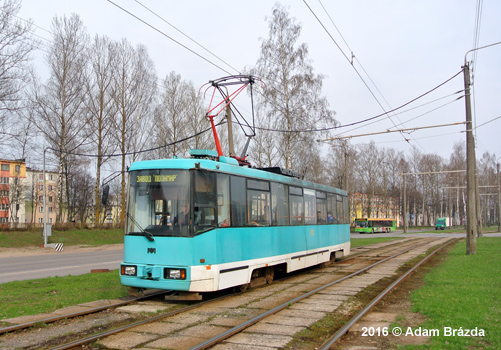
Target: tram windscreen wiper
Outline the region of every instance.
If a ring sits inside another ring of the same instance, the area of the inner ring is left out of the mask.
[[[150,241],[154,241],[153,235],[149,232],[144,230],[131,215],[127,211],[127,217],[133,222],[135,226],[137,226],[143,235],[145,237]]]

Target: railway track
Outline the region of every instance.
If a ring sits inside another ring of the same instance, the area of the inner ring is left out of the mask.
[[[60,345],[56,345],[57,339],[36,348],[70,349],[96,343],[101,347],[128,349],[145,346],[167,348],[192,349],[203,349],[217,345],[217,349],[232,349],[237,344],[265,344],[269,347],[281,348],[291,341],[295,333],[310,326],[324,317],[350,302],[350,298],[359,293],[368,286],[386,277],[394,276],[397,269],[404,263],[414,257],[422,254],[431,247],[444,242],[444,239],[407,239],[396,243],[384,243],[370,249],[364,247],[352,250],[355,254],[333,266],[321,269],[310,269],[305,273],[297,274],[262,288],[257,288],[246,293],[226,297],[197,304],[168,313],[154,316],[145,320]]]
[[[0,328],[0,335],[34,327],[41,324],[48,324],[67,319],[71,319],[77,317],[84,316],[123,306],[132,304],[167,294],[170,291],[150,291],[148,294],[136,297],[130,297],[123,300],[105,302],[98,306],[83,307],[80,311],[57,312],[50,315],[38,317],[33,316],[34,320],[23,322]],[[376,244],[352,248],[352,254],[348,257],[344,257],[338,261],[348,261],[353,259],[367,251],[371,250],[375,252],[385,249],[389,249],[399,243],[391,242],[385,242]]]

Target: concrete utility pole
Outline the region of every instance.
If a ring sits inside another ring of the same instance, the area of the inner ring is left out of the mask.
[[[501,164],[497,163],[497,176],[498,194],[498,232],[501,232],[501,195],[500,176],[499,174],[500,170],[500,165]]]
[[[472,117],[471,113],[470,82],[470,70],[467,58],[468,53],[489,47],[501,44],[501,42],[492,44],[470,50],[465,55],[463,70],[464,74],[465,94],[466,122],[466,133],[467,161],[467,225],[466,240],[467,244],[466,251],[467,255],[472,255],[476,254],[476,239],[478,232],[477,210],[475,200],[476,192],[475,188],[476,164],[475,147],[474,143]]]
[[[475,181],[476,161],[471,110],[470,85],[470,73],[469,64],[466,60],[466,55],[465,58],[465,63],[463,67],[464,71],[465,98],[466,118],[466,137],[467,159],[467,219],[466,242],[466,255],[476,255],[477,222],[475,196]]]
[[[406,193],[406,179],[404,174],[403,177],[403,213],[404,231],[402,232],[407,233],[407,212]]]
[[[348,169],[349,163],[349,156],[348,151],[347,140],[344,144],[344,150],[345,170],[345,191],[348,192],[348,219],[351,225],[351,203],[352,199],[350,194],[349,183],[349,178],[348,173],[349,173]]]

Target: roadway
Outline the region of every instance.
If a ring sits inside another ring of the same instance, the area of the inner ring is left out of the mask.
[[[94,269],[118,269],[120,264],[123,260],[123,245],[115,245],[106,248],[74,249],[71,248],[62,252],[56,252],[51,248],[46,248],[42,251],[34,252],[27,254],[22,252],[18,254],[0,252],[0,283],[10,282],[10,281],[35,279],[58,276],[77,275],[89,273]]]

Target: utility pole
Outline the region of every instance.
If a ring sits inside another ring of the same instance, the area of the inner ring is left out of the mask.
[[[351,209],[352,200],[352,197],[350,193],[349,182],[349,158],[348,147],[348,143],[346,140],[343,145],[344,154],[344,158],[345,164],[344,163],[345,177],[345,184],[344,182],[345,187],[345,191],[348,192],[348,218],[351,225],[352,212]]]
[[[403,211],[404,233],[407,233],[407,212],[406,193],[406,178],[404,173],[403,176]]]
[[[477,224],[476,207],[475,199],[476,199],[475,182],[476,160],[471,110],[470,87],[470,74],[469,63],[467,62],[465,56],[464,74],[465,96],[466,120],[466,137],[467,159],[467,219],[466,242],[466,255],[475,255],[476,253]]]
[[[499,173],[500,171],[500,165],[501,164],[497,163],[497,176],[498,194],[498,232],[501,232],[501,196],[500,177]]]
[[[472,118],[471,111],[470,84],[470,70],[467,58],[468,53],[493,46],[501,44],[501,42],[497,42],[492,44],[470,50],[465,55],[463,70],[464,74],[465,94],[466,122],[466,136],[467,158],[467,213],[466,252],[467,255],[476,255],[476,239],[478,232],[478,228],[477,213],[475,200],[476,193],[475,189],[476,165],[475,147],[474,142]]]
[[[478,172],[476,168],[476,163],[475,165],[475,200],[476,206],[477,226],[477,237],[483,237],[482,226],[482,222],[483,222],[481,205],[478,178]]]

